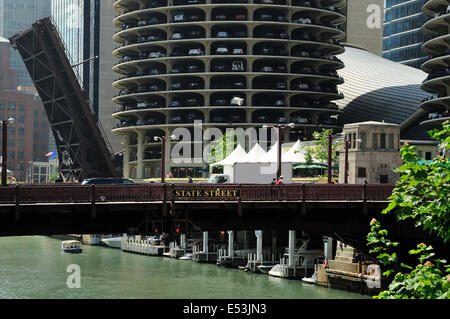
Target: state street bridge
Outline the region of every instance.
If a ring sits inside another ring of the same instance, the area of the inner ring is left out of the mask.
[[[367,250],[366,236],[370,229],[369,222],[374,217],[383,222],[383,227],[388,228],[390,239],[414,240],[423,239],[424,235],[405,223],[396,223],[393,216],[380,214],[382,210],[386,207],[394,185],[306,184],[288,184],[279,186],[248,184],[150,184],[116,185],[45,184],[0,187],[0,236],[33,235],[44,235],[74,233],[92,234],[109,233],[150,234],[156,229],[166,232],[173,232],[178,227],[184,234],[193,231],[260,230],[303,230],[331,236],[363,250]]]

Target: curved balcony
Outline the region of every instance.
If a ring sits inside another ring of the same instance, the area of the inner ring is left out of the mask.
[[[422,108],[428,111],[433,112],[437,112],[442,111],[446,109],[450,109],[450,97],[448,96],[444,96],[446,97],[441,97],[424,100],[421,105]]]
[[[441,127],[443,123],[450,120],[450,115],[447,114],[447,116],[438,117],[426,120],[420,123],[420,125],[425,127],[426,128],[432,129],[434,128]]]
[[[421,89],[427,92],[432,93],[438,94],[440,96],[447,96],[448,92],[447,91],[450,85],[450,71],[445,73],[431,74],[423,83],[421,87]]]
[[[450,13],[443,13],[431,19],[424,23],[423,27],[422,25],[422,30],[425,34],[430,36],[434,38],[440,36],[447,34],[448,34],[448,26],[450,22]]]
[[[446,34],[429,40],[422,45],[422,52],[430,56],[438,56],[443,55],[447,53],[450,46],[450,34]]]
[[[447,8],[449,4],[447,0],[430,0],[424,4],[422,8],[423,13],[429,17],[432,17],[434,14],[446,12]]]
[[[424,62],[421,67],[424,72],[431,74],[440,70],[445,69],[450,65],[450,54],[439,56],[430,59]]]

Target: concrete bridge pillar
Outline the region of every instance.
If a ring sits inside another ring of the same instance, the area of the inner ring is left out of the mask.
[[[208,232],[206,231],[204,232],[203,233],[203,253],[208,254]]]
[[[290,267],[294,267],[295,265],[295,255],[294,257],[295,251],[295,250],[296,230],[289,230],[289,249],[288,247],[289,255],[288,266]]]
[[[185,234],[181,234],[180,237],[180,247],[181,249],[185,249],[186,247],[186,236]]]
[[[333,259],[332,253],[333,251],[333,238],[331,237],[324,236],[324,253],[325,257],[329,260]]]
[[[234,231],[230,230],[226,233],[228,233],[228,256],[232,258],[233,260],[234,254]]]
[[[262,262],[262,257],[263,235],[263,231],[261,230],[256,230],[255,233],[255,235],[257,239],[256,256],[258,262]]]

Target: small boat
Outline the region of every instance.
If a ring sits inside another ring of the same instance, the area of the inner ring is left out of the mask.
[[[61,248],[64,252],[71,253],[81,253],[82,251],[82,247],[80,242],[75,240],[68,240],[62,242]]]
[[[272,276],[284,278],[288,277],[287,272],[288,270],[286,265],[277,264],[268,271],[268,274]]]
[[[178,258],[181,260],[191,260],[193,255],[192,253],[186,253],[186,254]]]
[[[121,245],[122,237],[114,237],[110,238],[107,238],[101,239],[101,242],[107,246],[109,247],[116,248],[121,248]]]
[[[308,283],[311,284],[315,284],[316,282],[316,277],[314,273],[311,277],[304,277],[302,278],[302,282]]]
[[[260,265],[256,267],[258,268],[258,269],[261,273],[268,274],[269,272],[275,265]]]

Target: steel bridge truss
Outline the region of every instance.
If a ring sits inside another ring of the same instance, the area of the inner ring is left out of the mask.
[[[118,177],[120,169],[115,166],[113,152],[107,141],[100,124],[91,108],[89,99],[83,90],[65,52],[65,47],[56,28],[49,17],[35,23],[28,29],[10,39],[11,44],[20,54],[32,79],[45,108],[56,143],[59,162],[60,176],[64,181],[75,180],[79,181],[91,177]]]

